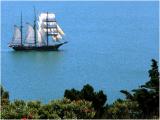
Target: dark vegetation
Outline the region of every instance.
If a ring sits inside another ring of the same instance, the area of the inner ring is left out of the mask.
[[[120,92],[124,94],[126,98],[124,99],[118,99],[112,104],[107,104],[107,96],[101,91],[95,92],[93,87],[88,84],[86,85],[80,90],[73,89],[69,90],[65,90],[64,97],[62,100],[54,100],[50,102],[47,104],[42,104],[41,102],[37,101],[32,101],[26,102],[22,100],[16,100],[12,103],[9,99],[9,93],[2,88],[4,87],[1,87],[1,118],[6,119],[16,118],[23,119],[21,118],[27,119],[25,118],[32,119],[37,119],[50,118],[55,119],[59,118],[63,119],[68,118],[77,118],[90,119],[94,118],[105,119],[158,119],[159,117],[159,74],[157,62],[153,59],[152,62],[151,68],[149,71],[149,81],[135,89],[130,92],[126,90],[121,90]]]

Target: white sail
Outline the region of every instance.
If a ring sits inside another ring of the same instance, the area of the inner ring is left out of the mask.
[[[26,43],[31,44],[35,42],[34,30],[32,26],[33,25],[28,24],[27,32],[26,39]]]
[[[52,39],[57,42],[58,41],[60,40],[55,36],[52,36]]]
[[[38,35],[37,40],[37,44],[40,46],[44,45],[43,44],[43,40],[42,31],[38,30],[37,31],[37,37]]]
[[[44,22],[40,23],[42,22],[39,23],[41,28],[46,28],[48,25],[48,28],[56,28],[57,27],[57,23],[55,22],[47,22],[49,23]]]
[[[57,35],[58,33],[57,29],[51,28],[48,29],[48,34],[51,35]],[[47,29],[45,28],[41,29],[43,30],[43,32],[47,33]]]
[[[37,22],[38,24],[38,28],[41,28],[41,24],[43,24],[39,21]]]
[[[47,34],[43,29],[39,29],[40,32],[42,37],[43,44],[45,44],[47,39]]]
[[[63,38],[62,37],[59,33],[57,36],[57,37],[59,40]]]
[[[41,38],[42,40],[40,41],[46,41],[47,39],[47,34],[52,37],[53,40],[57,42],[57,41],[61,40],[63,35],[64,35],[64,32],[63,31],[57,23],[55,19],[55,14],[51,13],[48,13],[48,19],[47,17],[47,13],[41,13],[39,17],[38,26],[39,33],[41,34]],[[47,20],[49,21],[46,21]]]
[[[21,42],[21,31],[19,27],[18,26],[14,26],[14,30],[13,43],[16,44],[20,44]]]
[[[47,13],[41,13],[39,17],[39,21],[41,22],[46,21],[47,17]],[[55,14],[51,13],[48,13],[48,20],[51,21],[55,21]]]
[[[47,33],[47,29],[43,29],[45,33],[46,31]]]
[[[62,35],[65,35],[63,31],[57,23],[57,28],[58,32]]]
[[[53,35],[52,38],[54,41],[58,41],[63,38],[62,37],[59,33],[57,35]]]

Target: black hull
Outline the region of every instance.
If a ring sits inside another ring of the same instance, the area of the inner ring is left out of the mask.
[[[61,45],[68,43],[66,42],[62,43],[60,43],[55,45],[43,46],[25,46],[21,45],[23,46],[19,45],[10,45],[9,47],[13,48],[15,51],[27,51],[31,50],[42,51],[57,51],[60,46],[63,46]]]

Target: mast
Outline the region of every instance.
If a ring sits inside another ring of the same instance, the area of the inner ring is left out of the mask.
[[[22,35],[23,30],[21,29],[23,29],[22,22],[22,11],[21,14],[21,24],[20,28],[21,34],[21,44],[22,46],[23,36],[22,38],[23,33]]]
[[[47,11],[47,16],[46,20],[47,26],[47,47],[48,45],[48,13]]]
[[[34,8],[34,37],[35,47],[36,45],[37,35],[36,34],[37,30],[36,29],[36,15],[35,6]]]

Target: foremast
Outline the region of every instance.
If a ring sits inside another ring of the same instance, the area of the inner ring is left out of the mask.
[[[37,32],[36,19],[36,11],[34,6],[34,42],[36,47],[37,39]]]
[[[47,11],[46,23],[47,34],[46,32],[47,36],[47,47],[48,45],[48,38],[49,40],[48,31],[48,13]]]
[[[22,47],[23,44],[23,35],[22,31],[23,33],[23,29],[22,16],[22,11],[21,13],[21,24],[20,28],[21,34],[21,42],[20,43]]]

